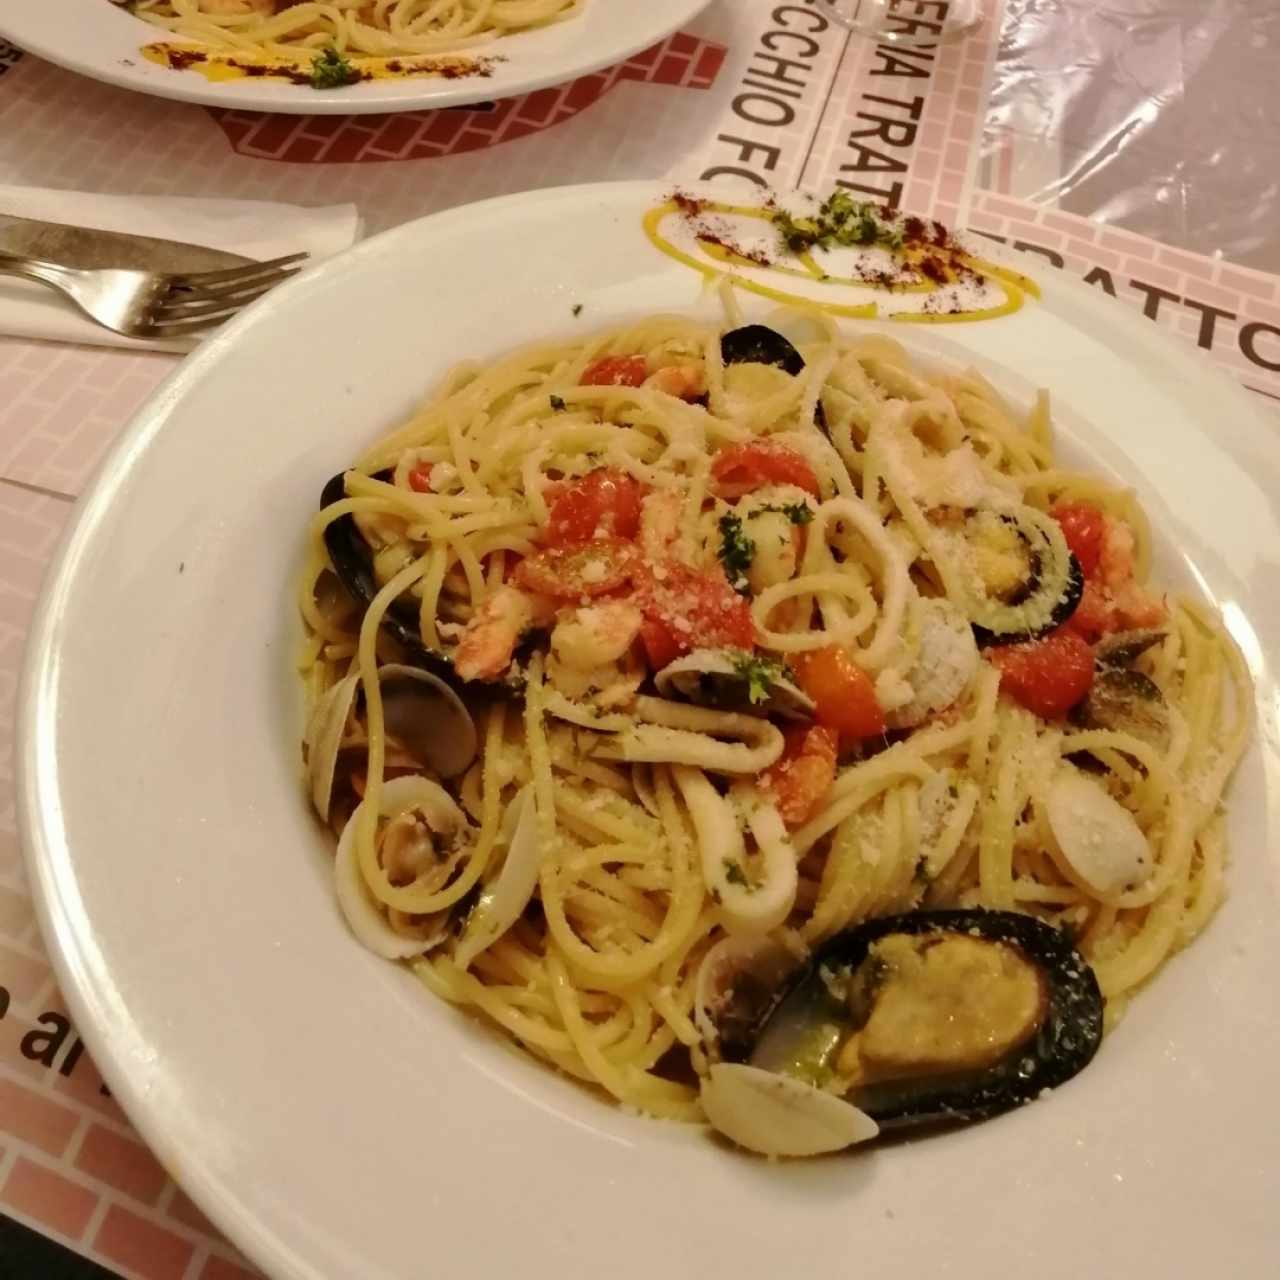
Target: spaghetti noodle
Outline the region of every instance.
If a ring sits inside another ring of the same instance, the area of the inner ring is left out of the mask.
[[[900,345],[880,335],[845,336],[821,316],[788,312],[776,321],[792,334],[660,315],[584,341],[549,343],[453,372],[420,412],[365,451],[313,522],[299,600],[308,633],[302,665],[312,711],[304,747],[314,800],[340,839],[339,899],[362,941],[402,961],[440,998],[481,1012],[539,1058],[650,1115],[702,1120],[697,1081],[712,1060],[697,989],[707,957],[722,939],[781,939],[800,951],[872,917],[933,907],[1014,909],[1066,929],[1097,972],[1111,1025],[1132,993],[1207,924],[1223,893],[1223,793],[1247,737],[1248,673],[1220,623],[1200,604],[1151,592],[1149,528],[1133,495],[1057,462],[1046,395],[1023,413],[978,375],[919,368]],[[351,558],[364,551],[370,581],[353,590]]]
[[[135,0],[132,10],[138,16],[178,38],[223,53],[264,60],[307,58],[329,48],[354,60],[451,53],[491,39],[556,23],[580,13],[584,0],[300,0]]]

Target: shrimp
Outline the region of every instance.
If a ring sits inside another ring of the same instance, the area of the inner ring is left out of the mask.
[[[761,776],[761,784],[771,795],[786,826],[791,829],[801,826],[819,806],[835,780],[838,738],[834,731],[820,725],[797,727],[787,730],[785,736],[786,743],[782,758]]]
[[[581,701],[589,701],[602,708],[616,708],[630,704],[645,673],[644,665],[635,660],[632,650],[644,619],[640,609],[628,601],[604,601],[562,614],[551,636],[551,655],[547,670],[551,684],[566,696]]]
[[[659,369],[645,380],[644,387],[657,390],[677,398],[689,401],[698,399],[708,392],[704,365],[699,362],[670,365]]]
[[[1162,599],[1153,595],[1135,581],[1135,540],[1131,528],[1121,520],[1107,517],[1099,564],[1099,573],[1106,590],[1114,617],[1121,628],[1139,628],[1157,625],[1166,619],[1167,609]]]
[[[626,601],[606,601],[601,603],[576,609],[560,618],[551,636],[551,650],[566,667],[584,671],[619,661],[631,647],[639,632],[643,619],[640,609]]]
[[[503,585],[486,601],[466,625],[454,656],[454,669],[462,680],[493,679],[508,668],[520,637],[533,626],[548,626],[555,616],[555,601]]]

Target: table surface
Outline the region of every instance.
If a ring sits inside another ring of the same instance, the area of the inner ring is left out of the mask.
[[[757,179],[824,192],[837,180],[1026,249],[1143,310],[1280,407],[1280,99],[1272,88],[1280,28],[1276,0],[1012,0],[992,2],[979,34],[925,55],[887,54],[825,23],[815,0],[784,7],[767,0],[721,0],[689,29],[624,65],[563,88],[476,109],[369,119],[275,118],[158,103],[79,79],[0,44],[0,183],[170,194],[235,196],[315,204],[355,200],[372,232],[448,206],[520,188],[623,177]],[[32,918],[14,825],[12,717],[23,641],[42,575],[71,507],[112,438],[175,364],[168,355],[46,345],[0,337],[0,747],[0,1278],[107,1276],[71,1248],[138,1280],[245,1280],[253,1274],[137,1141],[68,1023]],[[890,164],[877,164],[868,138],[889,83],[918,127]],[[891,60],[909,65],[893,79]]]

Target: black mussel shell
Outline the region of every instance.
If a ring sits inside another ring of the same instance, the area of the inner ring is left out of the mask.
[[[942,933],[972,936],[1013,945],[1040,970],[1046,981],[1046,1011],[1034,1036],[1004,1060],[989,1068],[934,1077],[884,1081],[855,1091],[850,1100],[869,1114],[885,1129],[987,1118],[1016,1107],[1069,1080],[1092,1060],[1102,1037],[1103,1002],[1094,973],[1065,933],[1025,913],[978,910],[923,911],[873,920],[832,938],[785,984],[758,1026],[751,1051],[741,1052],[742,1037],[732,1044],[739,1061],[752,1061],[768,1028],[776,1023],[816,1017],[826,1020],[841,1017],[844,1007],[830,995],[821,971],[855,971],[867,958],[870,945],[886,935]]]
[[[365,608],[371,604],[379,588],[374,572],[372,552],[353,517],[349,513],[331,522],[324,531],[324,539],[335,573],[353,599]],[[382,626],[416,658],[424,655],[433,662],[426,668],[434,671],[437,660],[448,665],[443,655],[431,654],[422,644],[416,623],[407,607],[397,601],[386,611]],[[320,506],[322,510],[346,498],[345,473],[340,473],[328,481],[321,493]]]
[[[721,347],[722,360],[726,365],[738,363],[758,363],[775,366],[793,376],[800,374],[806,366],[799,352],[786,337],[765,325],[753,324],[729,331],[722,336]],[[824,410],[820,400],[815,407],[814,421],[825,434],[828,429]]]
[[[1011,621],[1007,629],[1000,627],[986,627],[974,622],[972,630],[979,648],[1029,642],[1047,635],[1068,621],[1075,612],[1083,595],[1085,582],[1082,569],[1074,554],[1069,554],[1069,561],[1065,567],[1047,566],[1039,550],[1032,552],[1030,577],[1020,592],[1017,602],[1009,606],[1011,619],[1016,616],[1012,611],[1023,607],[1039,593],[1055,593],[1051,604],[1047,601],[1048,610],[1042,624],[1029,628]]]
[[[793,376],[800,374],[805,367],[805,362],[791,342],[781,334],[765,325],[752,324],[726,332],[721,339],[721,351],[724,364],[757,363],[776,366]]]
[[[523,683],[515,674],[503,681],[483,682],[466,682],[459,679],[448,656],[423,646],[416,611],[411,606],[396,600],[383,615],[382,628],[406,649],[408,662],[439,677],[461,692],[494,691],[502,696],[520,692]],[[374,572],[372,551],[353,517],[348,514],[330,522],[324,532],[324,539],[335,573],[347,591],[358,604],[367,609],[379,589]],[[346,498],[345,473],[338,473],[322,489],[320,508],[324,509]],[[390,473],[380,473],[377,478],[387,478]]]

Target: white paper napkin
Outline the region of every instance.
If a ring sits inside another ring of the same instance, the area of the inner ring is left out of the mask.
[[[314,262],[348,248],[360,236],[361,218],[354,204],[315,208],[256,201],[178,197],[105,195],[0,184],[0,213],[108,231],[124,232],[203,245],[263,260],[307,250]],[[130,339],[114,334],[83,316],[71,303],[43,285],[0,275],[0,336],[156,350],[189,350],[194,341],[153,342]]]

